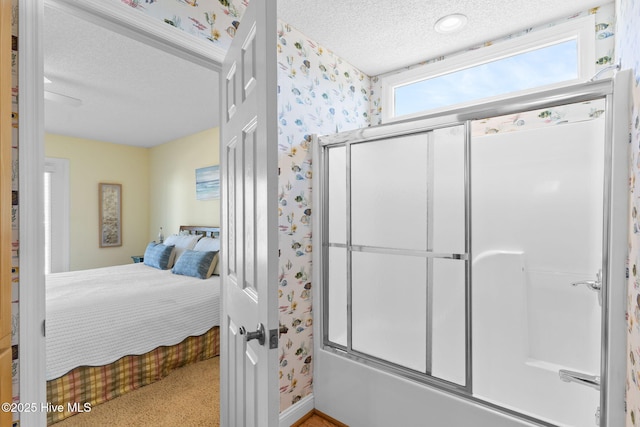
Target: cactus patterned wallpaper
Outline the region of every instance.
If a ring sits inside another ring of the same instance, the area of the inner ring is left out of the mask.
[[[279,294],[280,324],[288,329],[280,338],[280,409],[284,410],[312,392],[313,340],[312,285],[312,253],[313,247],[312,230],[313,208],[311,204],[313,163],[310,141],[312,134],[329,134],[368,126],[370,79],[354,67],[283,22],[279,22],[278,49],[279,168],[280,172],[279,211],[279,233],[280,261]]]
[[[626,385],[627,389],[626,426],[631,427],[640,425],[640,270],[640,217],[638,213],[640,206],[640,2],[629,0],[617,0],[617,33],[616,50],[621,61],[623,69],[629,69],[633,70],[631,121],[629,141],[630,149],[629,212],[628,243],[629,255],[627,269],[627,314],[628,328],[627,351],[627,378]]]

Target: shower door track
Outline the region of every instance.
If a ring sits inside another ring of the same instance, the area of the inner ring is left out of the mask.
[[[396,251],[401,254],[434,258],[462,259],[466,261],[465,308],[466,361],[465,386],[427,375],[352,349],[351,343],[352,329],[350,309],[352,301],[351,286],[347,286],[347,346],[331,342],[328,335],[328,287],[324,284],[328,277],[328,246],[348,248],[353,251],[378,252],[380,248],[351,245],[350,221],[347,221],[347,244],[328,243],[328,203],[322,203],[323,208],[318,210],[317,232],[323,242],[319,258],[318,278],[322,288],[320,301],[321,313],[322,349],[374,367],[382,368],[393,374],[426,384],[492,409],[541,426],[555,426],[547,422],[473,396],[472,348],[471,253],[470,170],[469,166],[471,133],[470,121],[604,98],[606,103],[605,132],[605,160],[603,236],[603,280],[602,287],[600,427],[612,427],[624,422],[625,375],[615,371],[614,366],[625,366],[626,338],[625,310],[626,284],[624,270],[626,261],[627,163],[626,143],[628,138],[628,95],[630,91],[630,74],[625,70],[612,79],[606,79],[460,108],[377,126],[318,137],[314,137],[318,158],[317,163],[321,178],[317,180],[319,200],[326,201],[328,185],[328,163],[326,157],[328,147],[346,146],[346,165],[350,164],[350,144],[429,132],[457,125],[465,125],[465,254],[446,254],[427,251]],[[352,265],[347,256],[347,277],[351,277]],[[349,170],[346,177],[347,195],[351,184]],[[346,207],[347,218],[351,217],[350,201]]]

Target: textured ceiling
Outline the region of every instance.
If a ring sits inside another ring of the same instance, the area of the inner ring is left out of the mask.
[[[312,40],[321,44],[369,75],[374,76],[500,38],[534,26],[570,16],[608,2],[601,0],[409,0],[396,1],[382,0],[305,0],[278,0],[278,15],[280,19],[301,31]],[[432,28],[440,17],[453,13],[462,13],[468,17],[467,26],[458,33],[450,35],[439,34]]]
[[[149,147],[201,131],[218,125],[218,77],[216,73],[47,6],[45,10],[44,50],[45,54],[45,75],[53,82],[45,85],[45,90],[83,100],[81,106],[73,106],[57,101],[45,101],[45,131],[123,144]],[[564,18],[602,4],[602,0],[484,0],[404,0],[400,1],[378,0],[278,0],[278,17],[369,75],[374,76],[446,54],[463,50],[537,25]],[[438,18],[451,13],[463,13],[469,17],[467,26],[460,33],[445,36],[434,31],[432,26]]]
[[[217,126],[218,122],[218,74],[212,71],[65,13],[46,7],[45,12],[44,51],[44,74],[52,83],[45,84],[45,90],[82,100],[82,106],[74,106],[58,101],[45,100],[45,132],[60,134],[116,143],[149,147]]]

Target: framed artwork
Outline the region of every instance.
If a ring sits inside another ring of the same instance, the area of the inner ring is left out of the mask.
[[[99,221],[100,247],[115,247],[122,246],[122,207],[121,202],[122,192],[122,188],[121,184],[117,184],[99,183]]]
[[[217,165],[196,169],[196,200],[205,200],[220,199],[220,176],[219,165]]]

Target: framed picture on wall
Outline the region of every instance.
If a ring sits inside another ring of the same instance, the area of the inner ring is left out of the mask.
[[[99,221],[100,247],[115,247],[122,246],[122,207],[121,203],[122,193],[122,188],[121,184],[99,183]]]
[[[220,178],[219,165],[217,165],[196,169],[196,200],[205,200],[220,199]]]

